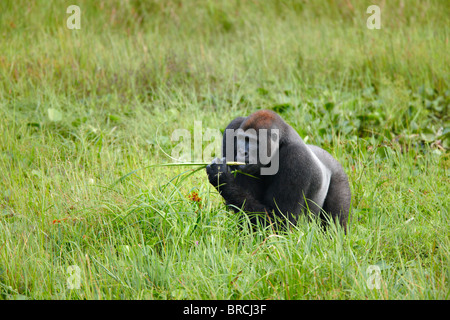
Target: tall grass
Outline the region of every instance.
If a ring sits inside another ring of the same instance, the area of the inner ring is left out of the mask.
[[[444,1],[182,1],[77,1],[81,9],[81,30],[68,30],[66,25],[68,1],[16,1],[0,2],[0,200],[0,298],[9,299],[449,299],[449,111],[449,8]],[[203,128],[223,129],[233,117],[246,115],[260,108],[274,109],[309,142],[322,146],[338,158],[349,175],[352,192],[352,212],[348,235],[333,227],[326,234],[313,222],[304,221],[285,234],[247,226],[244,216],[230,213],[201,170],[192,174],[190,167],[147,167],[170,161],[160,150],[170,151],[176,145],[169,138],[176,128],[194,130],[194,121],[202,121]],[[382,10],[382,29],[366,29],[367,6],[378,3]],[[381,273],[381,288],[370,290],[368,267],[377,265]],[[80,267],[80,289],[68,289],[69,265]],[[195,191],[200,198],[190,197]]]

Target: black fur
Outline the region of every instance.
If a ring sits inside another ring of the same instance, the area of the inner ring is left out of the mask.
[[[344,229],[346,228],[351,196],[347,177],[341,166],[328,152],[316,146],[306,145],[294,129],[287,124],[282,118],[270,111],[261,111],[246,118],[240,117],[233,120],[225,129],[236,129],[241,128],[245,130],[249,128],[261,129],[261,125],[267,129],[279,129],[280,134],[279,147],[279,171],[274,175],[262,175],[252,170],[251,176],[245,174],[245,167],[241,168],[242,172],[234,170],[237,168],[225,164],[226,141],[224,132],[222,151],[224,156],[221,160],[215,159],[206,169],[210,183],[217,189],[228,205],[236,212],[241,209],[249,215],[250,221],[254,224],[264,222],[275,223],[279,221],[289,221],[294,224],[307,207],[313,214],[327,220],[325,213],[334,220],[339,222]],[[331,172],[331,178],[328,192],[321,209],[316,203],[316,196],[322,180],[322,173],[316,161],[307,149],[308,147]]]

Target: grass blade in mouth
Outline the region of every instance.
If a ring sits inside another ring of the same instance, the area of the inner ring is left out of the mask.
[[[128,173],[121,177],[112,184],[111,184],[110,188],[114,187],[116,185],[121,182],[128,177],[132,175],[138,171],[149,168],[160,167],[172,167],[193,166],[200,166],[197,171],[203,167],[205,168],[206,166],[210,164],[210,162],[187,162],[185,163],[168,163],[154,164],[147,166],[139,168]],[[233,166],[240,165],[244,165],[246,164],[242,162],[238,162],[230,161],[231,162],[227,162],[227,165]]]

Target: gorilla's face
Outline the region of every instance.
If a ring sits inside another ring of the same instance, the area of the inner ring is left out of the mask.
[[[279,145],[279,130],[275,129],[268,130],[266,129],[261,129],[257,131],[254,129],[248,129],[246,130],[238,129],[236,133],[236,161],[245,163],[245,165],[240,165],[239,170],[248,173],[274,174],[278,171],[278,158],[277,160]],[[270,168],[264,173],[260,168],[266,168],[270,166]],[[276,162],[276,168],[274,169],[272,162]]]

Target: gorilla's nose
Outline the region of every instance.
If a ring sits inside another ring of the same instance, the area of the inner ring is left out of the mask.
[[[239,162],[247,162],[249,158],[249,154],[248,151],[240,150],[238,150],[237,159],[235,159]]]

